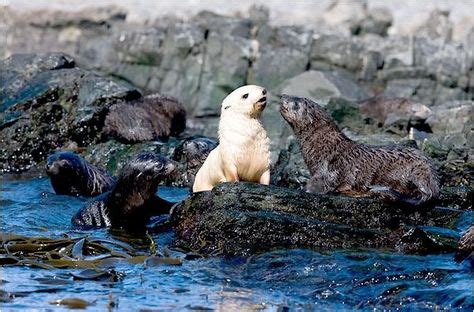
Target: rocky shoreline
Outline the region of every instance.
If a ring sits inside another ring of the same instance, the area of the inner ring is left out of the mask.
[[[270,25],[268,9],[256,7],[248,18],[223,16],[205,11],[185,21],[174,18],[163,18],[150,25],[135,25],[125,22],[126,12],[112,9],[54,15],[51,19],[43,17],[21,18],[1,7],[1,29],[6,29],[7,44],[0,46],[0,56],[10,56],[0,61],[0,163],[2,175],[30,173],[43,167],[47,156],[56,150],[70,150],[80,154],[93,164],[106,168],[116,175],[127,159],[142,151],[156,152],[181,162],[179,176],[164,183],[189,188],[196,165],[187,163],[182,146],[194,137],[216,137],[220,102],[228,92],[243,84],[260,84],[270,89],[269,106],[262,117],[272,143],[272,184],[291,189],[267,188],[246,184],[221,186],[210,194],[196,194],[178,206],[172,219],[177,226],[178,240],[189,248],[212,253],[224,246],[224,254],[244,254],[259,251],[259,246],[291,246],[326,248],[376,247],[418,252],[427,246],[407,247],[399,242],[411,229],[389,235],[386,225],[370,228],[347,229],[348,224],[321,225],[321,216],[305,219],[298,215],[285,216],[275,207],[288,208],[289,204],[264,205],[260,211],[249,209],[258,203],[290,196],[319,204],[321,197],[296,193],[304,187],[309,175],[292,132],[281,118],[276,103],[277,95],[285,93],[308,97],[325,106],[347,135],[357,140],[375,144],[400,143],[418,147],[437,164],[441,176],[442,194],[438,206],[472,211],[474,161],[473,157],[474,59],[470,45],[423,36],[396,37],[387,35],[388,20],[379,21],[386,28],[363,24],[347,23],[348,33],[318,31],[307,27]],[[255,235],[255,241],[241,239],[230,245],[228,233],[212,232],[212,224],[223,221],[232,223],[231,231],[236,234],[247,225],[254,229],[274,221],[289,231],[279,233],[269,225]],[[452,251],[451,243],[431,246],[432,235],[416,227],[420,225],[436,225],[449,228],[449,223],[437,223],[428,217],[424,224],[406,221],[417,237],[437,251]],[[358,207],[358,203],[336,197],[328,200],[328,205],[340,202],[343,215]],[[256,200],[240,206],[228,196]],[[190,219],[189,212],[199,213],[203,220]],[[447,209],[446,216],[459,215],[460,211]],[[201,234],[215,236],[215,240],[199,239]],[[312,209],[318,210],[328,206],[321,203]],[[232,207],[219,204],[227,201]]]

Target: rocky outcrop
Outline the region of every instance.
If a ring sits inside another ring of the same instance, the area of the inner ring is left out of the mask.
[[[170,103],[166,97],[143,98],[140,91],[126,83],[116,81],[93,72],[76,67],[73,59],[69,55],[58,53],[48,54],[17,54],[0,62],[1,79],[0,84],[0,160],[2,172],[22,172],[44,160],[51,151],[71,146],[81,148],[106,140],[109,135],[126,139],[126,134],[135,131],[133,123],[128,123],[115,114],[118,104],[126,114],[128,105],[140,105],[142,115],[135,110],[133,122],[144,124],[151,134],[146,137],[147,131],[140,131],[140,137],[133,137],[133,141],[142,141],[179,134],[184,128],[185,114],[181,104],[175,101]]]
[[[17,93],[24,83],[36,83],[36,79],[49,75],[36,84],[53,84],[53,80],[83,91],[77,93],[77,100],[62,94],[60,103],[49,114],[59,122],[46,124],[41,121],[23,122],[18,112],[6,111],[6,105],[23,101],[19,95],[1,103],[5,137],[13,137],[16,125],[30,128],[18,133],[33,133],[32,137],[43,137],[45,149],[33,147],[34,141],[21,150],[40,154],[57,147],[89,148],[87,152],[95,149],[101,152],[84,156],[107,155],[102,146],[116,147],[122,155],[143,145],[168,149],[164,143],[145,144],[141,142],[178,134],[182,128],[183,107],[188,117],[186,135],[216,136],[220,102],[228,92],[245,83],[261,84],[269,88],[268,107],[262,117],[271,141],[272,165],[275,169],[274,180],[278,185],[304,185],[306,168],[301,164],[296,147],[290,150],[291,132],[279,115],[276,95],[283,92],[311,98],[325,105],[345,131],[368,136],[369,141],[382,134],[384,138],[376,143],[414,139],[424,152],[437,160],[440,168],[450,168],[446,180],[450,186],[456,181],[466,181],[462,168],[472,168],[472,119],[469,108],[473,103],[474,78],[472,53],[466,45],[426,37],[386,35],[391,18],[384,9],[368,7],[362,0],[349,9],[346,3],[336,1],[325,14],[347,28],[348,32],[329,31],[325,28],[273,25],[268,9],[253,7],[248,17],[222,16],[207,11],[184,20],[165,16],[153,22],[133,24],[127,22],[126,12],[113,8],[62,14],[50,11],[21,17],[7,8],[1,8],[0,28],[4,29],[5,45],[0,46],[0,56],[20,52],[64,51],[75,57],[56,61],[48,65],[48,61],[34,62],[58,69],[45,74],[38,64],[26,70],[16,56],[14,74],[2,75],[0,95]],[[139,95],[138,88],[146,94],[155,93],[173,96],[178,104],[174,113],[179,122],[157,127],[155,110],[148,109],[148,99]],[[21,152],[2,153],[17,164],[11,169],[28,167],[45,156],[34,156]],[[98,70],[115,78],[111,79],[96,74],[88,69]],[[70,76],[69,72],[84,76],[80,83]],[[32,97],[39,103],[44,102],[40,91]],[[114,167],[114,161],[101,156],[100,160]],[[40,127],[52,127],[56,129],[32,130]],[[381,112],[376,113],[373,106],[382,107]],[[12,140],[16,150],[22,147]],[[168,148],[173,149],[176,142],[171,142]],[[98,99],[105,93],[107,99]],[[63,134],[51,135],[62,130]]]
[[[98,69],[124,79],[148,93],[155,92],[172,95],[185,104],[189,117],[218,115],[218,104],[228,91],[246,83],[262,84],[273,91],[285,81],[310,70],[316,70],[343,73],[348,77],[390,97],[407,97],[426,105],[433,105],[451,100],[472,100],[473,96],[470,86],[473,60],[468,48],[458,44],[425,37],[380,37],[372,34],[385,35],[391,20],[390,13],[384,8],[369,8],[363,3],[353,3],[335,2],[334,6],[328,8],[329,20],[348,25],[354,35],[331,32],[299,26],[271,26],[266,8],[252,8],[249,18],[223,16],[208,12],[203,12],[184,21],[171,18],[163,18],[150,25],[128,24],[125,18],[126,13],[114,8],[102,9],[97,12],[82,12],[63,14],[57,12],[33,15],[27,19],[3,8],[8,16],[3,23],[7,36],[3,50],[3,55],[22,52],[64,51],[74,56],[82,67]]]
[[[370,199],[358,199],[329,195],[316,195],[278,187],[246,183],[229,184],[225,183],[218,186],[210,192],[195,193],[188,199],[174,207],[171,214],[171,221],[176,232],[176,244],[185,248],[207,254],[248,255],[276,248],[307,248],[320,249],[357,248],[386,248],[412,253],[427,253],[450,252],[456,248],[457,238],[441,231],[422,229],[422,226],[453,228],[461,212],[453,209],[418,207],[389,206]]]

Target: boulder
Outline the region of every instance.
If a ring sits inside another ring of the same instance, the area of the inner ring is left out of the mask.
[[[279,88],[283,94],[297,95],[297,96],[310,98],[312,100],[323,106],[327,104],[331,98],[342,98],[347,100],[356,101],[365,99],[369,97],[369,93],[359,86],[353,81],[345,77],[340,72],[326,72],[311,70],[294,77],[282,83]]]
[[[430,127],[435,134],[450,134],[463,132],[465,124],[474,123],[474,101],[451,101],[432,108],[432,113],[426,121],[426,123],[430,125]]]
[[[95,141],[99,137],[108,107],[117,101],[135,99],[141,96],[140,92],[131,86],[113,81],[97,74],[74,67],[74,60],[66,54],[18,54],[0,62],[1,71],[7,73],[1,82],[0,115],[1,124],[0,129],[0,157],[3,171],[24,171],[46,158],[50,151],[60,147],[69,140],[75,141],[80,147]]]
[[[1,76],[0,83],[0,160],[2,172],[22,172],[44,160],[50,152],[59,149],[80,149],[111,138],[127,142],[139,142],[160,139],[166,139],[170,136],[176,136],[184,130],[186,123],[184,106],[173,98],[159,95],[142,97],[140,91],[126,83],[116,81],[91,71],[84,70],[75,66],[74,60],[69,55],[58,53],[50,54],[16,54],[0,63]]]
[[[386,205],[371,199],[358,199],[332,195],[317,195],[279,187],[247,183],[225,183],[217,186],[212,191],[195,193],[189,198],[175,206],[171,213],[171,222],[176,233],[176,245],[205,254],[248,255],[276,248],[309,248],[318,249],[359,248],[377,248],[392,249],[414,253],[428,253],[449,252],[455,250],[457,241],[456,235],[446,234],[436,230],[422,229],[421,226],[441,227],[453,229],[461,212],[453,209],[421,207],[405,207],[401,205]],[[410,229],[416,229],[415,235],[410,235]],[[402,239],[408,235],[411,239]]]
[[[350,29],[352,34],[356,35],[360,35],[373,34],[381,36],[387,36],[388,30],[391,26],[393,22],[393,17],[390,11],[386,8],[378,7],[379,8],[374,8],[367,11],[364,18],[357,20],[353,20],[350,24]]]
[[[431,39],[441,39],[444,43],[452,41],[453,31],[453,22],[449,19],[450,12],[437,9],[433,9],[427,19],[413,32],[418,36],[427,37]]]

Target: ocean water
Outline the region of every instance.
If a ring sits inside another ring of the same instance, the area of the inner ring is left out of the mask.
[[[214,257],[183,260],[181,265],[134,263],[119,261],[109,263],[106,268],[115,270],[120,277],[116,279],[80,280],[73,278],[84,269],[56,268],[47,269],[30,266],[7,265],[0,267],[0,307],[1,311],[33,309],[67,309],[67,306],[56,306],[57,299],[78,298],[88,302],[87,310],[202,310],[243,311],[266,310],[270,311],[311,310],[393,309],[412,310],[455,309],[472,311],[474,307],[474,284],[473,265],[468,262],[455,262],[453,254],[418,256],[375,250],[341,250],[326,252],[303,250],[276,250],[247,258],[230,258]],[[78,231],[71,226],[70,217],[89,199],[77,197],[55,195],[46,177],[18,180],[2,180],[0,194],[0,232],[5,233],[53,238],[78,237],[118,240],[124,239],[106,230]],[[178,258],[186,255],[172,249],[173,234],[169,229],[152,235],[159,251],[167,250]],[[171,200],[180,200],[187,196],[189,190],[176,188],[160,188],[160,195]],[[136,240],[134,246],[146,253],[146,248],[140,247]]]

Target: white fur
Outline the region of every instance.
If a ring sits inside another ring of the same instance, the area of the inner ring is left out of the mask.
[[[269,148],[270,142],[260,120],[260,116],[263,109],[257,102],[265,96],[263,87],[251,85],[238,88],[226,97],[222,103],[219,127],[219,139],[220,143],[209,155],[196,175],[193,187],[193,192],[210,190],[219,183],[226,182],[246,181],[266,184],[270,183],[269,161],[270,155]],[[247,99],[243,98],[243,94],[248,94]]]

